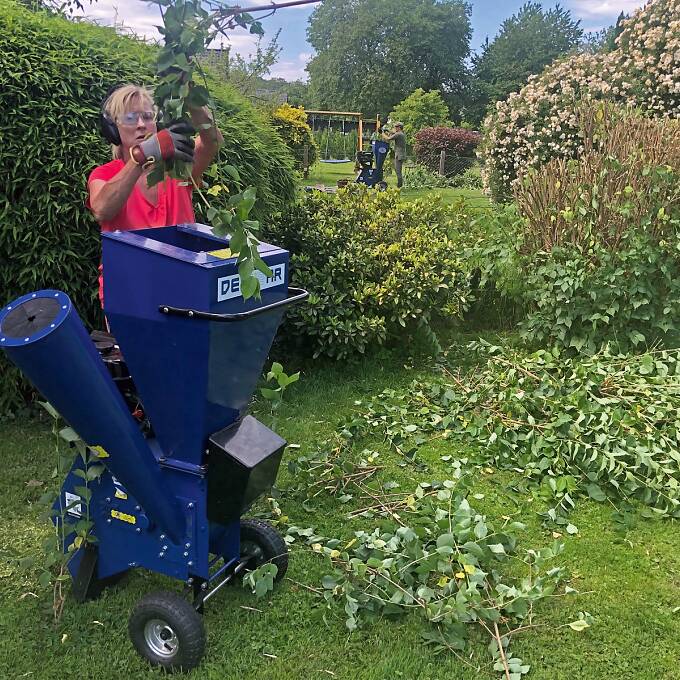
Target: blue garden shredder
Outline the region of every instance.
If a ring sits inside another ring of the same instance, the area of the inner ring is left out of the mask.
[[[95,596],[132,568],[142,567],[185,582],[185,598],[170,590],[149,594],[137,604],[128,622],[134,648],[146,659],[169,670],[186,670],[198,664],[204,651],[203,605],[239,573],[270,561],[278,567],[277,580],[284,575],[288,561],[286,543],[270,524],[240,516],[274,483],[286,441],[245,412],[286,307],[307,298],[307,291],[288,287],[289,257],[286,251],[263,242],[258,249],[272,276],[260,275],[261,299],[242,300],[235,258],[227,251],[228,239],[217,238],[202,224],[103,233],[103,264],[105,275],[105,312],[114,336],[100,333],[89,337],[67,294],[57,290],[43,290],[22,296],[0,311],[0,346],[104,464],[104,472],[82,489],[88,466],[77,455],[55,504],[55,523],[66,522],[66,549],[74,554],[69,563],[74,595],[81,601]],[[93,523],[89,540],[76,544],[75,524],[86,518]]]
[[[362,183],[370,187],[376,186],[383,191],[387,188],[387,184],[384,180],[383,175],[383,168],[386,157],[389,150],[389,143],[381,140],[375,140],[371,142],[372,150],[368,151],[359,151],[357,155],[357,160],[360,167],[360,171],[355,182]]]

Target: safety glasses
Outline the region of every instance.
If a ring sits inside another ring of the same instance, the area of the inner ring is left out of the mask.
[[[156,121],[156,112],[151,110],[145,111],[130,111],[122,114],[118,120],[119,124],[126,127],[135,127],[140,117],[141,117],[145,124],[151,123]]]

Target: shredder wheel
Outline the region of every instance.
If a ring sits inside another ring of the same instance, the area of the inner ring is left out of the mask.
[[[280,533],[265,521],[253,519],[242,519],[240,523],[241,557],[251,557],[249,566],[256,568],[265,563],[270,562],[276,565],[278,570],[274,581],[280,581],[286,573],[288,566],[288,548]]]
[[[204,653],[206,638],[203,619],[189,602],[175,593],[167,591],[160,591],[149,594],[140,600],[130,617],[128,627],[130,637],[135,648],[140,655],[154,665],[160,666],[169,672],[190,670],[198,665]]]

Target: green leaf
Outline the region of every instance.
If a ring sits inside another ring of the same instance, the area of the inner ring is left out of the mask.
[[[654,369],[654,360],[651,354],[646,354],[641,357],[639,373],[642,375],[648,375],[652,373]]]
[[[260,391],[265,398],[266,399],[274,401],[279,399],[281,394],[280,388],[277,389],[261,388]]]
[[[91,481],[96,479],[102,475],[106,468],[102,465],[89,465],[87,471],[87,479]]]
[[[220,166],[222,170],[232,178],[237,184],[241,182],[240,175],[237,168],[228,164]]]
[[[248,299],[256,295],[259,290],[259,281],[254,275],[250,275],[244,278],[241,278],[241,287],[242,295],[244,300]]]
[[[437,539],[436,544],[438,548],[440,547],[447,546],[454,547],[456,544],[455,537],[450,533],[440,535]]]
[[[568,624],[571,629],[575,631],[580,632],[590,627],[588,623],[584,620],[576,620]]]
[[[598,484],[590,484],[586,486],[586,490],[590,498],[596,501],[600,502],[604,502],[606,499],[606,495]]]
[[[186,102],[189,107],[194,108],[200,108],[206,106],[210,103],[210,96],[208,91],[204,86],[198,85],[194,85],[190,90]]]
[[[58,420],[60,416],[53,406],[48,402],[38,401],[53,419]]]
[[[324,589],[332,590],[337,586],[337,582],[335,578],[329,575],[327,575],[322,578],[322,585]]]
[[[69,443],[76,442],[81,440],[80,436],[71,427],[67,427],[59,430],[59,436],[65,441]]]

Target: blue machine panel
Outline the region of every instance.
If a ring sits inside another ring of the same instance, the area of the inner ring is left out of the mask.
[[[244,302],[239,289],[236,258],[223,256],[219,251],[228,247],[228,240],[215,237],[204,224],[103,233],[103,254],[105,313],[133,376],[145,410],[166,456],[200,465],[208,437],[236,420],[244,409],[255,387],[283,313],[277,310],[237,323],[219,323],[193,318],[163,314],[158,310],[163,306],[220,314],[239,313],[285,299],[288,293],[288,252],[268,244],[259,245],[260,254],[272,271],[272,277],[261,277],[262,297]]]

